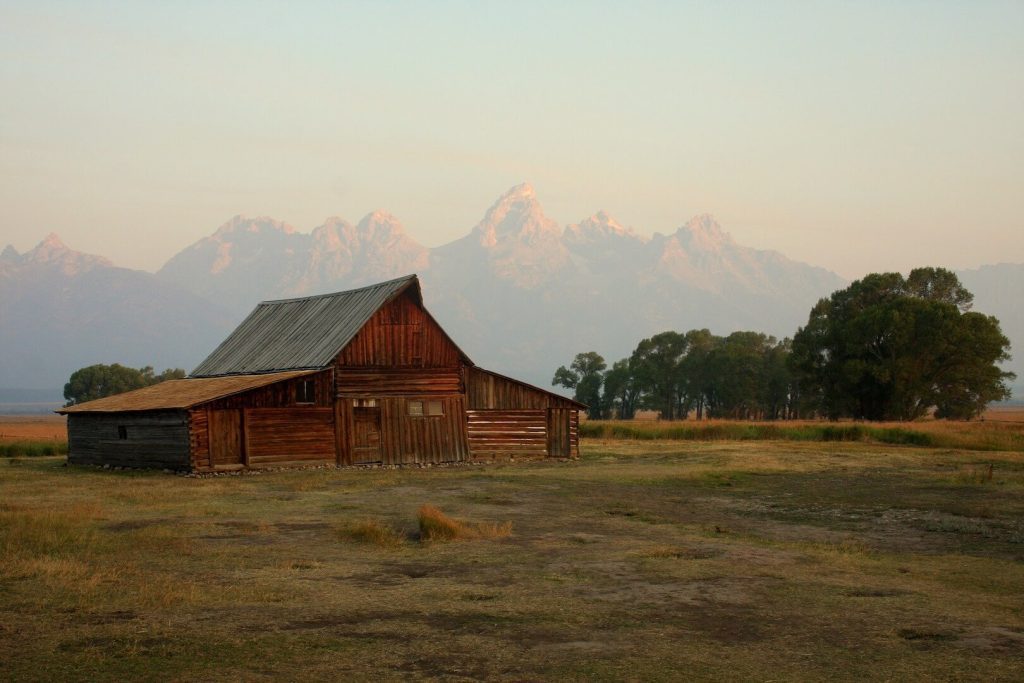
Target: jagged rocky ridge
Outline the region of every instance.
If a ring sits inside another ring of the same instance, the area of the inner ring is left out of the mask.
[[[736,244],[710,216],[698,216],[670,235],[641,236],[602,212],[563,228],[545,215],[532,187],[526,184],[511,189],[497,200],[466,236],[431,250],[410,239],[394,216],[381,212],[372,213],[355,226],[333,217],[307,235],[271,218],[235,218],[167,262],[157,277],[238,310],[247,310],[259,299],[329,292],[413,272],[421,274],[429,308],[477,360],[546,385],[553,369],[578,350],[595,348],[611,356],[624,356],[641,336],[667,329],[707,326],[720,333],[738,329],[761,329],[780,335],[791,334],[817,299],[843,283],[841,278],[825,270],[790,260],[775,252],[755,250]]]
[[[423,279],[427,306],[475,361],[546,386],[554,369],[580,350],[597,350],[611,360],[627,355],[639,338],[664,330],[708,327],[719,334],[738,329],[760,330],[780,336],[791,335],[817,300],[846,283],[834,273],[786,258],[777,252],[752,249],[736,243],[709,215],[695,217],[670,235],[642,236],[602,211],[564,228],[545,215],[532,187],[524,183],[503,194],[464,237],[431,250],[412,239],[394,216],[378,210],[354,224],[333,216],[307,234],[275,219],[236,217],[170,259],[155,275],[116,268],[102,259],[73,252],[51,237],[23,257],[9,248],[0,255],[0,312],[27,333],[0,337],[5,361],[0,361],[0,386],[57,386],[73,368],[95,361],[192,367],[260,300],[335,291],[415,272]],[[40,353],[30,339],[39,333],[64,340]],[[133,287],[111,284],[131,280]]]

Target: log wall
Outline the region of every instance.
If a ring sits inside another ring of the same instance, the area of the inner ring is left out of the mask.
[[[243,418],[246,464],[255,467],[271,465],[335,461],[334,414],[332,408],[268,408],[264,409],[245,409]]]
[[[548,436],[547,411],[542,409],[532,410],[467,410],[467,426],[470,452],[474,459],[492,459],[498,457],[520,456],[527,457],[543,457],[548,455]]]
[[[475,367],[467,367],[465,372],[468,412],[467,416],[471,452],[474,458],[488,458],[521,455],[547,455],[553,457],[578,457],[578,406],[570,400],[521,382]]]
[[[190,467],[188,413],[182,410],[108,413],[73,413],[68,415],[69,454],[68,461],[73,464],[80,464],[159,468],[183,470]],[[120,438],[119,428],[123,428],[126,438]]]

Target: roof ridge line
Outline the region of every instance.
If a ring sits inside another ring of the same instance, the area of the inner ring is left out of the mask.
[[[358,292],[365,290],[378,288],[384,286],[393,284],[404,281],[410,281],[418,278],[416,273],[411,274],[361,287],[352,289],[307,296],[268,300],[260,301],[257,305],[286,303],[298,301],[305,301],[322,298],[325,298]]]

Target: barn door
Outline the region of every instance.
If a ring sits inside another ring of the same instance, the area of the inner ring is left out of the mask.
[[[567,458],[571,457],[570,436],[570,410],[554,408],[548,410],[547,419],[548,445],[548,457]]]
[[[238,408],[228,410],[211,410],[209,418],[209,427],[211,464],[213,467],[245,464],[244,460],[242,432],[242,413]]]
[[[381,407],[354,407],[353,412],[353,463],[359,463],[382,462],[381,435]]]

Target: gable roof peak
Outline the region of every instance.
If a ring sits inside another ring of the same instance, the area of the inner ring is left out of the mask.
[[[208,357],[193,370],[191,377],[204,377],[271,372],[302,369],[327,368],[379,309],[407,291],[411,291],[418,305],[422,306],[422,296],[417,275],[408,275],[403,277],[352,290],[298,298],[265,301],[257,305],[245,319]]]

